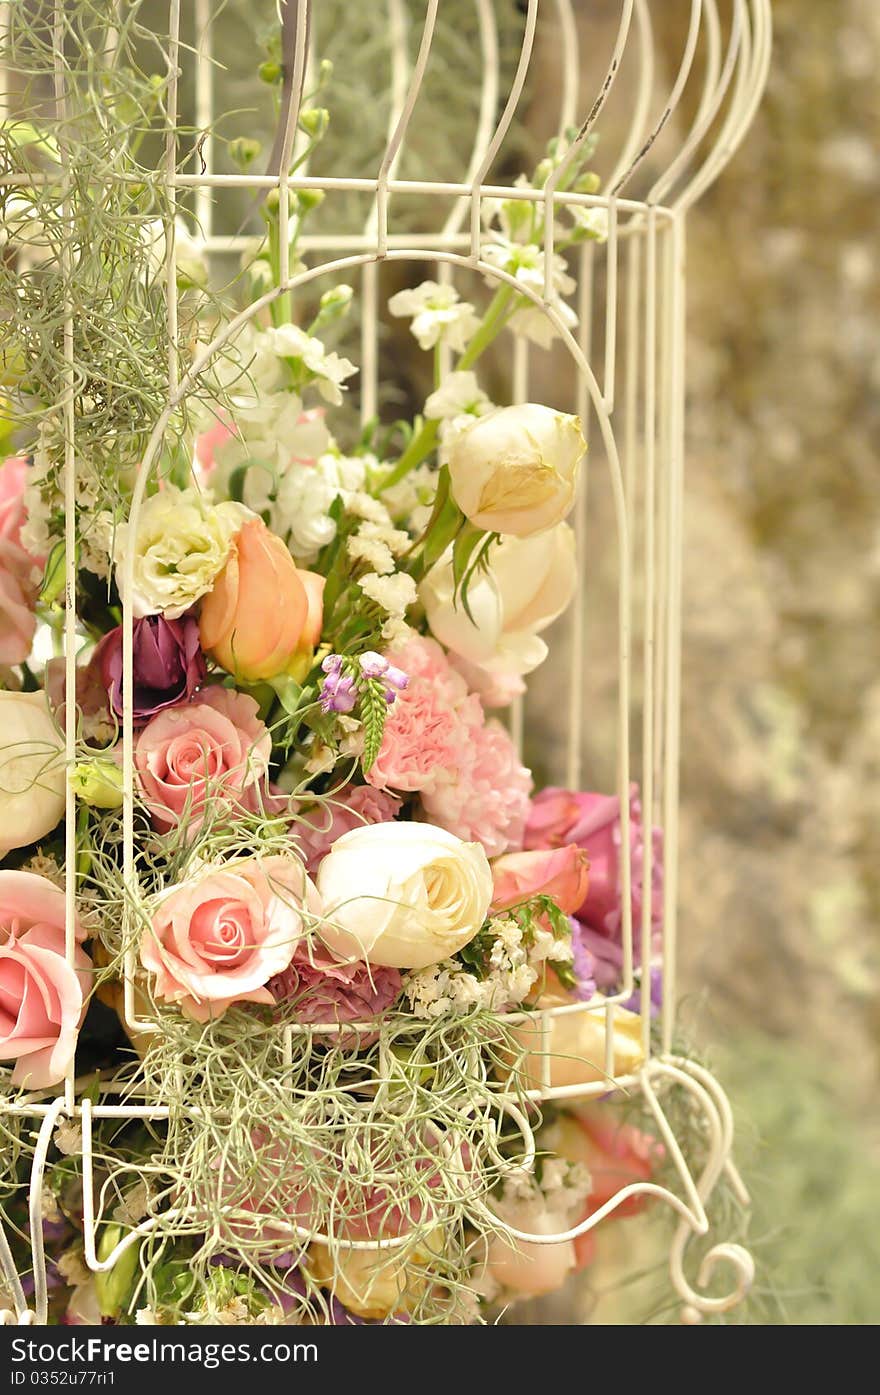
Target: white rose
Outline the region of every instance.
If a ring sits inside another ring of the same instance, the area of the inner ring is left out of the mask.
[[[48,835],[63,817],[65,806],[64,742],[50,711],[45,692],[24,693],[0,691],[0,822],[0,856],[4,856],[12,849],[27,846]]]
[[[568,607],[577,583],[574,532],[562,522],[550,530],[529,538],[505,537],[490,550],[487,569],[477,573],[468,586],[468,602],[473,619],[469,617],[459,599],[456,604],[451,550],[431,569],[421,583],[419,596],[433,634],[453,655],[472,688],[484,695],[492,706],[494,695],[518,686],[511,681],[534,670],[547,656],[547,645],[538,636]]]
[[[161,613],[167,618],[178,618],[197,600],[207,593],[228,559],[231,540],[251,514],[250,510],[232,501],[213,506],[195,489],[182,490],[167,485],[162,491],[144,501],[138,520],[131,601],[135,617]],[[113,556],[120,595],[125,599],[125,564],[129,546],[130,524],[117,527]]]
[[[565,517],[574,502],[577,467],[586,448],[578,418],[537,404],[526,404],[497,409],[477,419],[451,441],[447,455],[453,498],[472,523],[487,531],[527,537],[549,528]]]
[[[551,1088],[579,1086],[606,1080],[606,1012],[584,1009],[560,1013],[550,1018],[547,1051],[549,1058],[549,1083]],[[611,1072],[617,1078],[632,1074],[644,1064],[641,1016],[618,1006],[614,1010]],[[542,1088],[544,1057],[542,1053],[541,1019],[540,1015],[514,1028],[514,1036],[527,1053],[520,1068],[521,1075],[530,1088]],[[539,1001],[539,1008],[571,1006],[571,998],[545,993]],[[591,1009],[605,1000],[598,993],[591,1001]]]
[[[387,822],[353,829],[336,841],[319,866],[317,882],[326,913],[320,935],[331,950],[341,956],[390,967],[420,969],[449,957],[471,940],[484,924],[493,893],[492,875],[486,855],[481,845],[464,842],[442,828],[422,823]]]

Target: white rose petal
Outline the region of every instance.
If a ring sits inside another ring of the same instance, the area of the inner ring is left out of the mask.
[[[492,874],[484,851],[479,844],[466,843],[442,829],[427,824],[390,822],[354,829],[336,841],[318,870],[318,887],[326,911],[320,937],[339,956],[368,960],[372,964],[417,969],[439,962],[467,944],[483,926],[492,896]]]
[[[0,858],[15,848],[28,846],[50,833],[63,817],[65,806],[65,790],[64,741],[50,711],[45,693],[0,691]]]

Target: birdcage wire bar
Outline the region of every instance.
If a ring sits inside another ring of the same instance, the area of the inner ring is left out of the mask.
[[[579,581],[567,625],[566,739],[559,775],[577,789],[584,769],[584,691],[590,575],[587,544],[592,478],[603,468],[613,505],[618,617],[616,719],[617,791],[620,804],[624,983],[607,1001],[547,1009],[539,1014],[541,1044],[550,1047],[554,1022],[571,1013],[599,1013],[605,1018],[605,1060],[593,1083],[552,1086],[546,1049],[540,1082],[527,1095],[536,1100],[583,1099],[641,1090],[679,1176],[680,1191],[645,1182],[628,1185],[598,1211],[563,1235],[530,1235],[506,1226],[511,1236],[541,1244],[582,1236],[633,1194],[659,1196],[680,1218],[670,1252],[670,1272],[687,1323],[737,1304],[753,1281],[754,1265],[741,1245],[718,1243],[705,1257],[694,1288],[683,1270],[687,1242],[710,1229],[705,1204],[723,1171],[743,1203],[748,1197],[731,1158],[734,1123],[720,1085],[704,1068],[675,1054],[682,530],[684,440],[686,215],[722,171],[747,133],[766,81],[771,45],[770,0],[684,0],[685,37],[677,68],[669,74],[659,60],[651,23],[667,0],[619,0],[619,18],[603,76],[585,92],[580,37],[589,30],[591,5],[573,0],[526,0],[520,55],[508,91],[502,89],[493,0],[474,0],[483,68],[478,115],[461,182],[399,176],[408,130],[429,67],[441,0],[386,0],[391,82],[387,142],[373,177],[288,173],[310,64],[320,55],[307,48],[309,0],[278,0],[296,15],[296,46],[278,175],[218,173],[214,168],[215,69],[210,0],[170,0],[164,176],[170,207],[166,228],[167,406],[147,445],[129,516],[133,528],[170,416],[223,346],[275,298],[323,277],[358,274],[361,305],[360,415],[374,417],[379,399],[379,269],[399,261],[447,281],[479,275],[495,285],[508,281],[550,319],[573,364],[575,384],[570,408],[582,419],[592,462],[581,482],[574,509]],[[189,196],[207,254],[239,253],[251,239],[217,230],[224,194],[240,189],[279,192],[281,272],[278,284],[223,328],[181,377],[179,370],[174,212],[181,197]],[[95,1119],[162,1119],[170,1107],[161,1100],[118,1099],[100,1087],[96,1104],[82,1094],[73,1063],[60,1094],[44,1091],[0,1105],[32,1119],[37,1132],[30,1191],[35,1287],[32,1303],[23,1294],[5,1235],[0,1234],[0,1266],[13,1306],[0,1314],[2,1323],[46,1322],[47,1292],[40,1219],[43,1174],[54,1128],[62,1117],[82,1123],[86,1261],[93,1271],[106,1270],[156,1222],[149,1218],[99,1261],[91,1131]],[[497,173],[511,125],[521,109],[538,36],[558,82],[558,132],[578,127],[569,155],[541,190],[512,184]],[[629,793],[634,753],[639,761],[645,820],[663,827],[664,853],[661,1046],[654,1050],[650,1031],[651,839],[645,839],[640,963],[635,962],[630,889]],[[533,291],[481,259],[482,215],[487,201],[500,198],[540,204],[545,211],[544,288]],[[67,691],[76,690],[76,471],[72,306],[62,328],[67,372],[59,404],[65,425],[66,576],[65,652]],[[624,68],[631,76],[631,111],[603,194],[573,193],[559,188],[566,166],[594,132]],[[369,195],[370,210],[361,232],[326,225],[299,241],[314,263],[306,271],[290,267],[287,257],[291,194],[301,190],[344,193]],[[554,209],[580,207],[606,212],[608,240],[579,248],[572,266],[577,334],[566,326],[554,287]],[[127,887],[135,894],[131,614],[123,612],[124,865]],[[696,1178],[667,1118],[663,1100],[682,1089],[705,1124],[706,1154]],[[639,991],[645,1063],[634,1071],[618,1070],[614,1052],[615,1008]],[[178,165],[179,78],[186,63],[194,68],[192,123],[201,133],[198,171]],[[76,796],[69,786],[66,813],[67,957],[74,963]],[[55,98],[60,141],[65,127],[64,3],[55,3]],[[511,400],[529,400],[534,350],[518,338],[512,355]],[[157,1024],[136,1011],[134,957],[129,954],[124,980],[124,1017],[131,1032],[150,1034]],[[416,230],[394,229],[395,197],[419,195],[422,225]],[[510,1095],[499,1089],[499,1107],[513,1116],[533,1157],[532,1129]],[[721,1261],[733,1271],[733,1289],[719,1297],[702,1292]],[[66,761],[76,760],[76,710],[66,704]],[[2,185],[33,184],[40,175],[13,169],[0,173]],[[528,721],[528,696],[512,712],[512,728],[520,741]],[[112,52],[114,5],[108,0],[108,52]],[[9,6],[0,2],[0,38],[7,27]],[[633,672],[639,675],[640,701],[633,703]],[[0,110],[8,89],[0,69]],[[635,609],[633,575],[641,581]],[[641,735],[631,752],[631,728]]]

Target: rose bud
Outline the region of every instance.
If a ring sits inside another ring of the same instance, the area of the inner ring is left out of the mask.
[[[204,656],[200,648],[198,622],[190,614],[175,620],[168,620],[157,614],[133,621],[133,704],[135,725],[141,725],[162,709],[191,699],[204,682],[207,670]],[[117,627],[102,640],[96,653],[112,710],[121,718],[123,710],[122,673],[122,627]]]
[[[586,447],[578,418],[541,405],[528,403],[496,409],[479,418],[454,438],[449,450],[449,468],[452,494],[456,503],[474,525],[486,531],[525,538],[545,530],[562,520],[573,506],[578,465]]]
[[[258,518],[245,523],[232,541],[228,561],[202,603],[200,625],[202,646],[221,667],[245,682],[271,679],[285,672],[300,670],[310,662],[310,651],[321,637],[323,578],[298,568],[284,543]]]

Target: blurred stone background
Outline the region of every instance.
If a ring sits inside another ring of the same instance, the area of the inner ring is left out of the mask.
[[[876,1107],[880,1024],[880,548],[880,262],[877,251],[880,194],[880,6],[873,0],[774,0],[775,52],[767,96],[737,158],[693,212],[689,223],[688,418],[684,638],[682,814],[682,1017],[729,1088],[737,1111],[740,1155],[755,1200],[751,1239],[759,1264],[757,1300],[738,1319],[753,1323],[868,1323],[880,1320],[880,1237],[875,1223],[880,1123]],[[630,1269],[656,1266],[665,1235],[658,1217],[656,1236],[630,1222],[599,1233],[611,1291],[598,1299],[588,1280],[548,1307],[513,1316],[516,1321],[675,1321],[670,1305],[651,1307],[651,1276],[634,1286],[619,1281]],[[614,618],[608,563],[596,549],[596,594],[589,616],[591,762],[598,786],[608,767],[607,700],[612,687]],[[252,106],[255,27],[271,17],[269,4],[247,7],[231,0],[216,28],[233,109]],[[462,21],[444,34],[449,91],[444,130],[463,112],[475,46],[471,3],[445,0],[440,13],[458,4]],[[521,148],[551,128],[558,89],[552,33],[538,50]],[[619,0],[574,0],[587,65],[606,61],[620,12]],[[559,744],[559,708],[551,677],[537,684],[529,718],[536,760]],[[419,400],[423,365],[404,336],[390,330],[383,346],[383,373]],[[661,60],[678,63],[690,6],[683,0],[650,5]],[[429,120],[419,147],[445,165],[458,143]],[[551,394],[560,361],[535,354],[535,392],[543,379]],[[611,147],[628,98],[622,72],[622,105],[603,114],[603,137]],[[375,86],[358,64],[351,75],[365,119]],[[593,524],[598,539],[607,528],[607,504],[597,492]],[[373,111],[363,126],[380,145],[384,123]],[[515,0],[496,0],[505,22],[516,22]],[[365,25],[367,11],[348,11],[348,23]],[[269,120],[250,113],[250,133]],[[492,371],[503,378],[509,365],[503,357]]]

